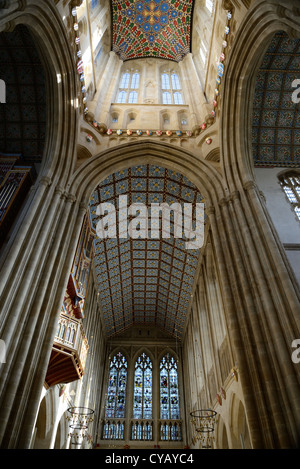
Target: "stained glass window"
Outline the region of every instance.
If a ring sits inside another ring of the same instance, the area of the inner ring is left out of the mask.
[[[168,353],[163,357],[160,363],[160,419],[180,419],[179,404],[178,372],[177,362],[174,357]]]
[[[111,359],[109,369],[109,374],[107,395],[106,406],[105,418],[125,418],[125,401],[126,395],[127,373],[127,362],[125,357],[119,352]]]
[[[152,363],[149,357],[144,353],[142,353],[137,360],[135,364],[134,381],[134,388],[133,411],[133,419],[152,419]]]

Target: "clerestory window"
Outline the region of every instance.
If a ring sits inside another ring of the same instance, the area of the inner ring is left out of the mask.
[[[162,100],[163,104],[183,104],[182,90],[178,74],[172,71],[165,71],[161,74],[161,78]]]
[[[117,99],[117,103],[137,103],[138,97],[138,92],[140,80],[140,74],[136,71],[130,71],[128,70],[122,74],[121,77],[118,94]]]

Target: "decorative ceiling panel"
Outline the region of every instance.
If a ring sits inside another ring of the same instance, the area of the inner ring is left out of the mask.
[[[119,237],[103,239],[95,238],[95,270],[106,333],[111,336],[135,324],[144,324],[158,326],[173,335],[180,338],[183,332],[187,312],[192,292],[200,251],[199,249],[186,249],[185,238],[174,238],[174,220],[171,220],[171,238],[158,237],[160,239],[133,239],[128,236],[125,240]],[[96,214],[97,206],[104,202],[113,203],[117,210],[119,195],[128,195],[128,206],[134,203],[143,203],[149,208],[152,202],[160,203],[165,202],[170,205],[174,202],[189,203],[203,202],[203,198],[194,185],[182,175],[167,169],[150,165],[144,165],[131,168],[111,175],[98,186],[91,197],[90,206],[91,219],[95,229],[99,218]]]
[[[112,44],[113,49],[120,57],[123,61],[136,58],[151,57],[162,58],[172,60],[177,62],[181,61],[186,54],[190,52],[191,32],[193,0],[112,0],[112,23],[113,27]]]
[[[295,90],[292,84],[295,80],[299,80],[300,60],[300,39],[289,39],[285,33],[281,32],[275,35],[265,55],[257,76],[253,108],[252,147],[255,166],[266,166],[295,167],[300,165],[300,126],[299,103],[295,102],[292,95]]]
[[[13,32],[1,32],[0,37],[1,63],[0,68],[0,76],[6,84],[6,103],[0,105],[0,152],[11,154],[20,154],[25,164],[41,163],[45,141],[46,121],[46,92],[45,79],[41,62],[29,30],[24,25],[18,25]]]

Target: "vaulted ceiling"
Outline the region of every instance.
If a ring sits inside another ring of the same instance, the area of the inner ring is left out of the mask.
[[[167,59],[179,62],[190,51],[192,15],[193,7],[193,0],[112,0],[112,26],[113,30],[112,39],[112,48],[120,57],[124,61],[130,59],[148,57],[155,57]]]
[[[299,79],[300,61],[300,39],[291,39],[283,32],[279,32],[273,38],[264,57],[257,76],[253,108],[252,147],[255,166],[264,166],[299,167],[300,161],[300,123],[299,104],[292,99],[292,94],[296,88],[292,86],[293,81]]]
[[[22,25],[18,25],[13,32],[0,32],[0,49],[1,53],[0,78],[4,80],[6,85],[6,104],[0,104],[0,152],[6,153],[20,154],[24,163],[29,165],[41,162],[44,148],[46,125],[46,87],[43,67],[32,37],[28,29]]]
[[[97,237],[95,241],[95,270],[106,333],[110,336],[122,331],[131,325],[144,324],[156,326],[181,339],[191,296],[200,252],[199,249],[186,249],[185,239],[174,238],[174,225],[172,220],[171,235],[169,239],[161,235],[158,239],[133,239],[128,236],[125,240],[120,237],[103,239]],[[91,219],[95,228],[99,218],[96,214],[98,203],[111,202],[117,209],[119,195],[128,195],[128,206],[134,203],[142,203],[149,207],[154,203],[167,202],[170,206],[173,202],[190,203],[203,202],[203,198],[194,185],[182,175],[167,169],[151,165],[144,165],[117,172],[106,179],[95,189],[90,202]]]

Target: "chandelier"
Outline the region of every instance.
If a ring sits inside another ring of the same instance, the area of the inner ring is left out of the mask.
[[[197,410],[190,413],[192,426],[193,424],[195,434],[193,438],[194,445],[199,440],[202,446],[202,449],[211,449],[213,444],[214,436],[214,425],[215,427],[217,413],[215,411],[209,409]]]
[[[71,444],[77,446],[81,446],[81,445],[85,439],[89,439],[88,431],[88,427],[90,423],[94,421],[94,410],[88,408],[82,407],[71,407],[67,410],[67,414],[66,418],[69,422],[70,433],[68,435],[71,439]]]

